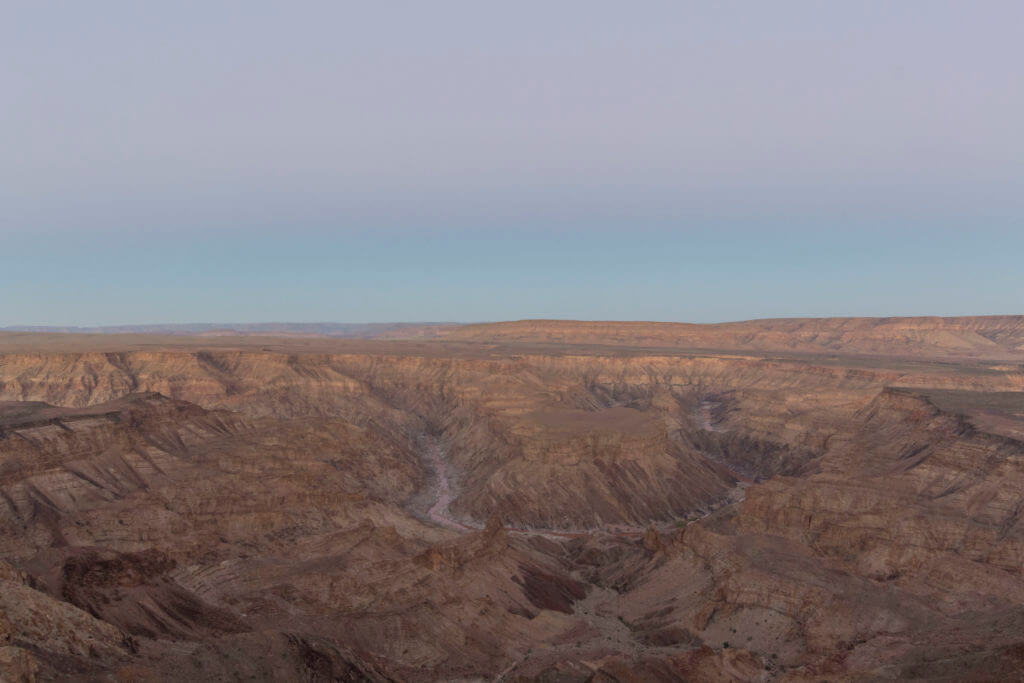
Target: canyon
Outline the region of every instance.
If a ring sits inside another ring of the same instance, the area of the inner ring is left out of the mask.
[[[359,327],[350,339],[255,327],[242,334],[61,334],[37,331],[0,331],[0,680],[448,680],[555,681],[925,679],[1012,679],[1024,664],[1024,316],[970,318],[802,319],[699,325],[633,322],[523,321],[473,325]]]

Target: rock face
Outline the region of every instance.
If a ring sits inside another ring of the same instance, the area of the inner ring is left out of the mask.
[[[256,339],[0,338],[0,490],[0,679],[111,679],[452,680],[747,680],[831,678],[1008,678],[1024,667],[1024,365],[1011,359],[1019,350],[1019,318],[866,321],[769,321],[720,326],[524,322],[445,331],[488,343]],[[726,351],[680,351],[698,335]]]

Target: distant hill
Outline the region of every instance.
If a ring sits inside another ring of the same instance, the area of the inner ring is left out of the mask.
[[[257,336],[383,340],[430,340],[492,344],[569,344],[701,351],[705,350],[768,353],[854,354],[1024,362],[1024,316],[1010,316],[853,318],[781,318],[710,324],[632,321],[527,320],[470,324],[445,322],[393,323],[254,323],[236,324],[214,323],[85,327],[11,326],[0,331],[45,334],[137,334],[177,337],[236,337]]]
[[[270,323],[248,323],[238,324],[216,323],[129,325],[85,327],[71,326],[13,326],[0,328],[4,331],[47,333],[104,334],[148,334],[194,336],[260,335],[268,336],[305,336],[374,339],[435,338],[458,324],[454,323]]]
[[[864,354],[965,357],[1007,360],[1024,360],[1024,316],[975,316],[967,317],[816,318],[769,319],[713,324],[601,321],[530,320],[458,326],[444,330],[445,339],[466,341],[593,344],[639,347],[662,347],[723,350]]]

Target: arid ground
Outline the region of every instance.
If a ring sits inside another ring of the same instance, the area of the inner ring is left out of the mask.
[[[297,336],[0,333],[0,680],[377,680],[720,681],[874,679],[1014,679],[1024,666],[1024,316],[964,318],[770,320],[716,325],[527,321],[481,325],[386,326],[345,340],[303,331]]]

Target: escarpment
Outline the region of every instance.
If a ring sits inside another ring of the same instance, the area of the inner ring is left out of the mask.
[[[752,680],[830,678],[1002,678],[1020,670],[1024,639],[1024,368],[1015,360],[1017,320],[785,321],[689,328],[615,324],[567,324],[557,340],[552,322],[452,328],[446,341],[188,340],[164,343],[82,341],[82,348],[19,349],[0,356],[0,678],[25,678],[370,680],[535,679]],[[895,344],[908,353],[870,356]]]

